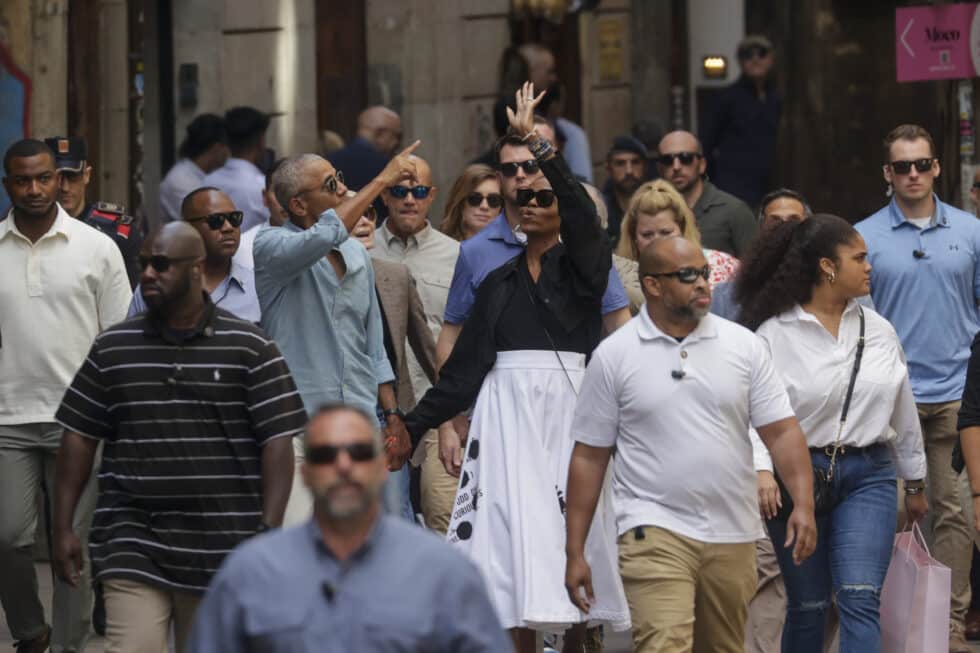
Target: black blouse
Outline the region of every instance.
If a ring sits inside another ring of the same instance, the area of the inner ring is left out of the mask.
[[[549,160],[540,162],[542,171],[552,185],[559,205],[561,241],[542,256],[538,284],[530,286],[538,309],[531,312],[517,293],[528,295],[524,281],[530,281],[525,254],[521,254],[490,273],[478,288],[472,312],[464,324],[452,353],[440,372],[439,379],[404,421],[416,445],[427,430],[434,428],[470,407],[476,398],[486,375],[495,364],[497,351],[518,349],[553,349],[544,332],[546,326],[557,349],[589,354],[598,343],[601,330],[601,300],[605,291],[611,266],[611,247],[607,236],[600,226],[593,202],[559,154]]]

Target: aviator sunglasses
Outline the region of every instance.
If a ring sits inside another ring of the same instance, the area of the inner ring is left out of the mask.
[[[672,166],[675,159],[679,160],[682,165],[691,165],[695,160],[701,156],[699,153],[686,151],[682,152],[662,154],[657,157],[657,162],[661,165],[667,167]]]
[[[555,194],[553,190],[545,189],[535,191],[532,189],[517,189],[517,204],[520,206],[528,206],[532,199],[536,200],[537,206],[542,208],[551,206],[555,200]]]
[[[360,442],[341,446],[323,445],[308,448],[305,456],[306,462],[316,465],[327,465],[335,463],[341,451],[346,451],[352,462],[366,462],[375,458],[378,453],[373,443]]]
[[[219,230],[223,225],[226,220],[233,228],[239,228],[243,220],[243,211],[235,211],[214,213],[206,215],[185,219],[190,223],[206,220],[208,227],[212,230]]]
[[[419,200],[427,198],[431,191],[432,187],[430,186],[418,185],[411,187],[397,185],[388,188],[388,192],[396,199],[405,199],[410,192],[415,199]]]
[[[505,177],[513,177],[517,175],[518,167],[522,168],[526,175],[534,175],[540,170],[539,165],[537,161],[533,159],[520,162],[501,163],[500,168],[501,174]]]
[[[894,173],[901,175],[909,174],[913,165],[919,173],[924,173],[930,170],[935,160],[934,158],[922,158],[915,160],[901,160],[893,161],[888,164]]]
[[[466,200],[468,205],[475,208],[480,206],[485,198],[489,207],[495,209],[499,209],[503,203],[502,196],[497,193],[490,193],[485,195],[477,192],[473,192],[467,195]]]
[[[692,284],[696,282],[699,277],[703,277],[705,281],[709,280],[711,272],[711,268],[708,264],[701,268],[691,267],[683,267],[675,271],[662,273],[648,273],[643,276],[652,277],[675,277],[681,282],[687,284]]]

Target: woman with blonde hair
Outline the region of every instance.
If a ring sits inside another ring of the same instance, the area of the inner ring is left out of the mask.
[[[680,236],[700,246],[701,240],[694,216],[681,195],[670,183],[664,180],[654,180],[639,187],[632,197],[622,224],[623,236],[618,243],[616,254],[637,261],[639,252],[654,240],[675,236]],[[738,259],[722,251],[702,248],[706,259],[711,269],[710,283],[713,288],[715,284],[731,280],[739,269]]]
[[[496,173],[493,168],[482,164],[474,164],[467,167],[451,188],[444,217],[440,227],[442,232],[458,241],[467,240],[478,233],[500,214],[503,204],[500,186]]]

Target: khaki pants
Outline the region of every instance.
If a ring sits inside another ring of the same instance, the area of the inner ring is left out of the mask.
[[[745,628],[745,653],[773,653],[780,650],[782,632],[786,614],[786,593],[771,538],[765,537],[755,542],[756,553],[757,583],[755,593],[748,607],[748,615]]]
[[[963,630],[965,616],[971,600],[970,581],[970,572],[972,560],[972,528],[967,521],[961,500],[960,485],[961,481],[951,466],[952,451],[958,436],[956,425],[960,401],[935,404],[917,404],[927,459],[927,489],[930,508],[927,518],[932,520],[930,550],[934,558],[951,569],[952,584],[951,591],[951,628]],[[904,492],[899,491],[899,528],[905,524]]]
[[[458,483],[458,478],[451,476],[446,470],[439,457],[439,446],[438,431],[430,430],[424,439],[422,444],[425,448],[424,460],[421,466],[421,506],[427,527],[443,534],[447,533]]]
[[[39,592],[33,557],[33,547],[38,521],[43,522],[43,515],[38,515],[38,494],[43,483],[47,490],[48,505],[53,517],[53,499],[55,480],[55,462],[63,428],[55,423],[0,426],[0,599],[13,640],[31,639],[45,633],[45,618]],[[77,587],[72,587],[59,579],[54,580],[51,645],[52,651],[83,651],[89,636],[92,606],[92,595],[88,554],[88,534],[97,493],[97,480],[94,472],[82,492],[74,514],[73,530],[82,543],[83,567]]]
[[[138,582],[122,579],[110,579],[103,583],[106,612],[106,653],[167,653],[170,626],[173,622],[177,653],[183,653],[198,604],[203,597],[195,594],[169,591]]]
[[[305,484],[301,472],[301,468],[305,458],[304,442],[302,437],[294,437],[293,444],[295,460],[293,481],[291,490],[284,515],[283,526],[288,527],[308,521],[313,513],[313,498],[312,494]]]
[[[619,554],[620,570],[632,618],[634,651],[638,653],[740,653],[744,650],[745,625],[748,605],[757,587],[754,542],[731,544],[715,544],[703,543],[660,528],[647,526],[629,531],[619,537]]]

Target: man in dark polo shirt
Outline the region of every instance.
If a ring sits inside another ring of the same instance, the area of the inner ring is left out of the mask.
[[[683,131],[673,131],[664,136],[658,147],[658,170],[661,177],[669,181],[682,195],[694,214],[701,236],[702,245],[706,248],[719,250],[741,258],[756,234],[758,225],[752,211],[742,200],[717,188],[705,177],[706,163],[701,144],[693,133]]]
[[[292,437],[301,433],[307,416],[288,369],[276,345],[259,328],[214,305],[202,288],[205,248],[198,231],[184,222],[165,224],[141,258],[141,291],[150,310],[101,332],[67,391],[55,418],[65,428],[57,461],[55,511],[55,570],[67,583],[77,583],[83,543],[71,531],[72,517],[81,491],[90,474],[99,442],[105,445],[98,477],[100,490],[89,542],[94,579],[104,587],[107,649],[123,651],[166,650],[170,623],[174,624],[178,653],[182,650],[198,601],[227,553],[245,538],[281,523],[292,482],[293,466]]]

